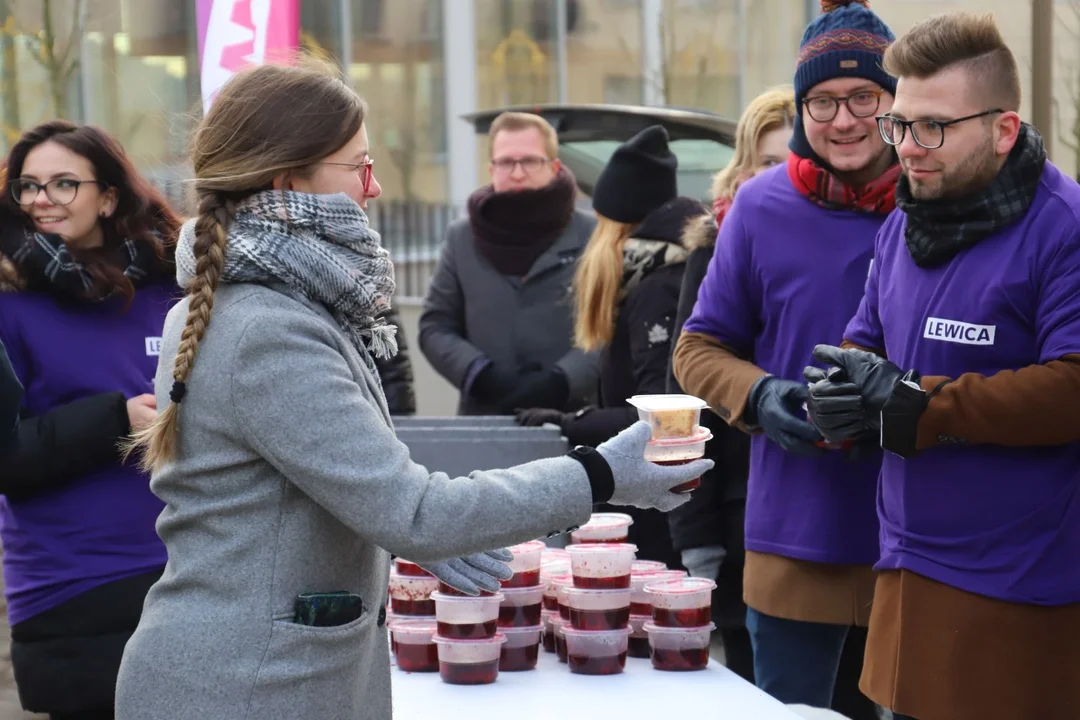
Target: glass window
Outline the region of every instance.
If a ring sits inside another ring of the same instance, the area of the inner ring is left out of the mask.
[[[568,101],[573,103],[641,104],[643,97],[642,54],[642,4],[640,0],[568,0],[567,17],[567,55]]]
[[[553,102],[557,100],[556,35],[555,29],[556,9],[554,0],[475,0],[478,67],[477,72],[479,109]]]

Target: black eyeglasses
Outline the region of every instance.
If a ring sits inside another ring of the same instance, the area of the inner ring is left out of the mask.
[[[992,109],[967,116],[946,121],[922,120],[904,120],[888,115],[876,117],[879,131],[884,142],[893,146],[898,146],[903,142],[906,131],[910,128],[914,140],[921,147],[928,150],[934,150],[942,147],[944,142],[945,128],[969,120],[1005,112],[1001,109]]]
[[[511,173],[516,166],[520,165],[523,171],[527,174],[531,174],[539,170],[551,162],[551,159],[539,156],[528,156],[521,158],[500,158],[491,160],[491,164],[494,170],[504,173]]]
[[[852,116],[858,118],[863,118],[871,116],[877,112],[884,89],[869,90],[868,89],[843,97],[821,96],[804,99],[803,103],[807,109],[812,119],[818,122],[830,122],[836,117],[841,103],[845,105]]]
[[[368,158],[360,163],[323,162],[318,164],[345,167],[356,172],[362,183],[364,195],[368,195],[373,178],[373,172],[374,158]]]
[[[60,178],[49,181],[43,184],[24,178],[16,178],[10,182],[10,191],[13,198],[18,204],[23,206],[33,204],[43,189],[49,201],[56,205],[70,205],[76,198],[81,184],[94,184],[104,188],[104,183],[94,180],[79,180],[72,178]]]

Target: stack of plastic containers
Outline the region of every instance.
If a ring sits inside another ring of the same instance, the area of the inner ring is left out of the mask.
[[[625,668],[630,631],[631,570],[637,549],[635,545],[623,542],[584,542],[573,544],[566,548],[571,560],[571,583],[557,576],[551,581],[558,585],[557,596],[561,614],[565,611],[565,619],[556,620],[556,649],[560,652],[563,644],[570,671],[578,674],[607,675],[621,673]]]
[[[703,670],[708,664],[711,633],[715,626],[711,621],[711,604],[712,592],[716,586],[715,582],[704,578],[684,578],[660,580],[644,584],[644,592],[652,602],[652,620],[642,626],[648,635],[653,666],[660,670]]]
[[[640,419],[648,422],[653,433],[645,451],[645,459],[661,465],[676,465],[685,464],[704,456],[705,445],[713,436],[708,429],[700,426],[700,413],[707,405],[704,401],[691,395],[640,395],[631,398],[627,401],[638,409]],[[700,486],[700,477],[672,488],[672,492],[689,492]]]
[[[543,555],[546,547],[541,541],[533,541],[510,547],[514,557],[509,565],[514,574],[511,578],[502,582],[502,600],[498,616],[499,631],[507,638],[502,647],[499,667],[500,671],[520,671],[536,669],[543,626],[541,617],[544,588],[540,583]]]
[[[387,624],[390,634],[391,649],[398,667],[406,672],[433,672],[438,670],[438,656],[434,638],[436,627],[434,602],[431,598],[439,583],[435,577],[412,562],[396,557],[389,579],[389,597],[390,611]]]
[[[670,570],[662,563],[651,561],[636,561],[631,568],[631,588],[630,625],[632,632],[630,636],[628,652],[630,657],[641,658],[650,658],[648,635],[644,628],[645,623],[652,619],[653,608],[651,598],[644,591],[645,586],[650,583],[687,577],[686,570]]]

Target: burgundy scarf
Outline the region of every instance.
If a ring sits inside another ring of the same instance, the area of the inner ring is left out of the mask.
[[[895,196],[896,185],[901,173],[900,164],[894,164],[879,177],[861,188],[855,188],[845,183],[832,173],[816,164],[813,160],[790,152],[787,165],[788,175],[795,188],[814,203],[826,208],[887,215],[896,207]]]
[[[551,183],[542,188],[517,191],[495,192],[490,184],[480,188],[469,197],[467,206],[476,249],[501,274],[522,277],[526,276],[538,258],[552,246],[568,225],[573,215],[576,190],[576,182],[571,172],[562,166]]]

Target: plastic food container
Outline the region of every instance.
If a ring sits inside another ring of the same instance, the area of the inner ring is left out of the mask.
[[[523,671],[535,669],[538,661],[542,630],[541,624],[530,627],[504,628],[499,631],[506,637],[506,641],[502,646],[499,665],[499,671]]]
[[[485,639],[461,640],[450,639],[436,635],[434,641],[438,647],[439,669],[441,679],[448,684],[472,685],[493,683],[497,680],[502,645],[506,642],[506,636],[500,633]]]
[[[597,631],[622,629],[628,626],[630,611],[630,589],[614,590],[600,590],[572,587],[566,589],[571,626],[576,629]]]
[[[648,443],[644,455],[645,459],[656,464],[667,466],[671,466],[687,464],[704,456],[706,443],[713,438],[711,431],[699,426],[690,438],[670,440],[653,440]],[[672,492],[680,493],[689,492],[700,487],[701,478],[699,477],[671,488]]]
[[[686,438],[694,434],[694,430],[700,423],[701,410],[708,406],[706,402],[693,396],[674,394],[663,394],[661,395],[639,395],[629,398],[627,402],[638,409],[639,419],[649,423],[653,440]]]
[[[555,616],[552,620],[552,626],[554,630],[556,654],[560,663],[568,663],[566,638],[565,631],[570,625],[569,621]]]
[[[390,572],[388,587],[392,612],[398,616],[431,616],[436,614],[434,603],[431,599],[431,595],[437,589],[439,581],[433,576],[404,575],[396,572]]]
[[[451,595],[463,597],[471,597],[442,581],[438,581],[437,591],[447,595]],[[494,595],[493,592],[480,589],[480,596],[490,597]]]
[[[498,618],[498,623],[501,628],[524,627],[540,626],[541,620],[541,615],[544,587],[540,586],[515,588],[507,587],[500,591],[504,598],[500,606]]]
[[[500,606],[504,598],[501,592],[489,597],[465,597],[449,595],[436,592],[431,596],[434,601],[438,635],[445,639],[484,639],[496,636]]]
[[[668,570],[667,565],[661,561],[645,560],[635,560],[631,566],[631,574],[640,574],[648,572],[663,571]]]
[[[629,621],[631,632],[628,641],[628,657],[647,659],[651,657],[649,639],[648,633],[644,629],[644,624],[651,621],[651,615],[631,615]]]
[[[410,619],[396,618],[387,624],[391,634],[391,645],[397,665],[401,670],[408,672],[434,672],[439,669],[438,652],[433,638],[436,633],[437,625],[435,619]]]
[[[555,644],[555,637],[554,620],[559,618],[558,613],[556,612],[542,611],[542,644],[546,652],[555,653],[556,649]]]
[[[571,673],[594,675],[609,675],[624,672],[628,646],[628,639],[631,632],[630,628],[604,631],[586,631],[568,627],[562,629],[566,639],[568,663]]]
[[[645,584],[644,593],[651,599],[653,607],[653,622],[659,627],[675,627],[688,628],[705,626],[711,623],[711,606],[712,592],[716,587],[716,583],[705,578],[686,577],[681,579]]]
[[[648,634],[652,664],[657,670],[674,671],[688,671],[704,669],[708,665],[711,633],[716,626],[711,622],[704,626],[692,628],[681,628],[661,627],[652,622],[646,622],[643,627]]]
[[[541,541],[532,541],[509,547],[515,558],[507,564],[514,573],[510,579],[501,582],[503,587],[530,587],[538,585],[540,581],[541,556],[546,546]]]
[[[402,575],[415,576],[419,576],[434,577],[418,565],[410,561],[400,558],[394,558],[394,565],[397,572]]]
[[[553,609],[559,613],[564,619],[569,619],[569,611],[566,605],[566,588],[573,586],[573,576],[567,572],[566,574],[558,575],[552,577],[549,583],[548,588],[545,592],[549,594],[554,594],[555,598],[555,606]]]
[[[572,545],[568,548],[571,558],[573,582],[576,587],[596,589],[621,589],[630,587],[631,566],[635,559],[636,545],[625,543],[591,543],[587,544]]]
[[[633,522],[633,518],[627,514],[619,513],[593,513],[588,523],[571,532],[571,540],[573,544],[588,543],[624,543],[628,540],[629,527]]]
[[[663,570],[659,571],[649,571],[631,574],[631,615],[647,615],[651,617],[652,611],[652,598],[645,593],[644,589],[647,584],[688,577],[688,573],[684,570]]]

